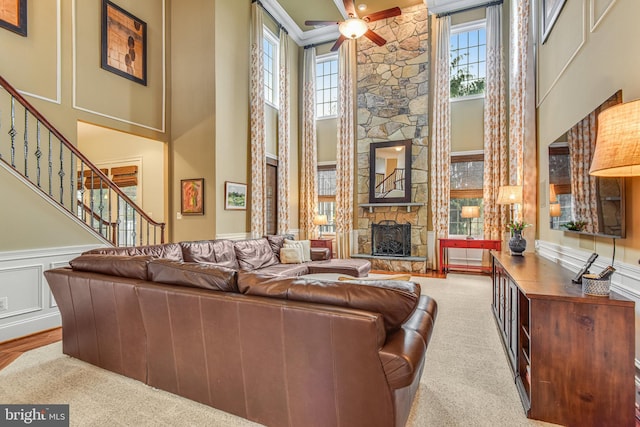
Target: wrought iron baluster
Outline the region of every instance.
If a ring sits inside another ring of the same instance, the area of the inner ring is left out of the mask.
[[[147,245],[148,245],[150,240],[149,236],[150,224],[147,220],[147,233],[146,237],[147,241]]]
[[[74,162],[75,156],[72,152],[70,162],[71,163],[70,168],[71,173],[70,174],[70,212],[74,212],[74,201],[76,198],[76,189],[74,185],[75,183],[75,169]]]
[[[94,172],[92,169],[91,173],[90,186],[90,225],[95,231],[94,220],[95,211],[94,208]]]
[[[11,166],[15,168],[15,137],[17,134],[15,127],[15,99],[12,95],[11,100],[11,127],[8,133],[10,135],[11,141],[10,151],[11,155]]]
[[[104,236],[103,231],[103,221],[104,223],[103,216],[104,205],[103,198],[103,182],[102,178],[99,178],[99,186],[100,184],[99,193],[99,199],[100,201],[98,206],[99,216],[99,233]]]
[[[81,171],[79,179],[80,181],[80,199],[82,203],[82,219],[86,224],[86,215],[87,213],[85,208],[86,206],[84,196],[86,191],[85,180],[85,164],[83,160],[81,163]]]
[[[120,226],[121,222],[120,215],[120,196],[116,194],[116,210],[117,214],[116,225],[116,241],[113,243],[117,246],[121,246],[119,245],[120,241],[120,233],[121,231]]]
[[[115,232],[116,231],[112,221],[112,195],[113,191],[112,189],[108,189],[108,218],[109,226],[111,229],[111,240],[114,241],[113,237]]]
[[[142,230],[143,223],[143,219],[141,215],[138,216],[140,216],[139,223],[139,244],[142,245],[143,245],[143,228]],[[135,223],[135,211],[134,213],[134,225]]]
[[[64,152],[63,150],[64,146],[60,140],[60,168],[58,174],[60,178],[60,204],[64,206],[63,200],[64,194],[64,178],[65,174],[64,169]]]
[[[48,146],[48,192],[49,196],[52,196],[52,171],[53,167],[52,154],[52,146],[51,131],[49,131]]]
[[[29,179],[28,168],[28,111],[25,107],[24,112],[24,176]]]
[[[36,162],[37,184],[38,187],[41,188],[41,172],[40,159],[42,155],[41,148],[41,132],[40,121],[36,121],[36,138],[37,148],[35,152]]]

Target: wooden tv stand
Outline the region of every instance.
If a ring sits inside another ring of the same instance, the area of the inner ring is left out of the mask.
[[[492,252],[493,301],[492,309],[527,417],[568,426],[634,426],[635,388],[634,380],[635,324],[634,302],[614,293],[607,297],[583,295],[580,285],[571,283],[573,273],[554,262],[532,253],[519,257],[500,252]]]

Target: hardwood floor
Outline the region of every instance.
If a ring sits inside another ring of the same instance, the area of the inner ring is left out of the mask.
[[[62,327],[52,329],[47,330],[28,336],[0,343],[0,370],[7,366],[21,355],[30,350],[62,340]]]

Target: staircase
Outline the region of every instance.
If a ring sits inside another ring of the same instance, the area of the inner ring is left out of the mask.
[[[0,75],[0,160],[27,184],[38,190],[92,232],[115,246],[133,246],[165,243],[165,224],[154,221],[138,206],[101,170],[93,164],[53,126],[14,88]]]

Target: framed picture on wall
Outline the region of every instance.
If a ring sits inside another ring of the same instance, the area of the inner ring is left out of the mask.
[[[108,0],[102,0],[102,33],[101,66],[104,69],[146,86],[147,82],[147,27],[146,23]]]
[[[197,179],[185,179],[181,180],[181,215],[204,215],[204,178],[199,178]]]
[[[4,28],[26,37],[27,35],[27,0],[0,0],[0,27]]]
[[[225,184],[225,209],[230,210],[246,210],[247,204],[247,185],[245,184],[226,181]]]
[[[566,1],[567,0],[541,0],[541,45],[545,42],[551,31],[555,22],[557,19]]]

